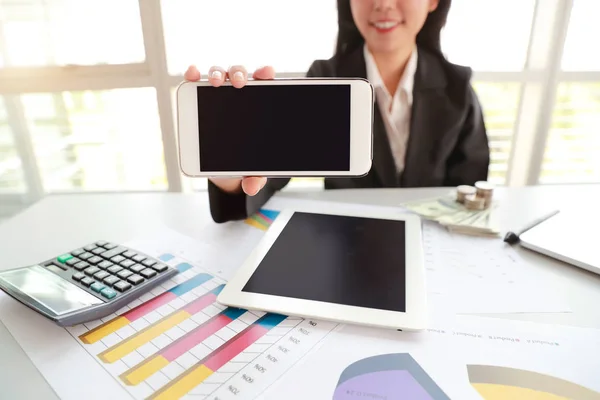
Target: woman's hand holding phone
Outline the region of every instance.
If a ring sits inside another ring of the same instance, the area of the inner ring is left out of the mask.
[[[238,193],[242,191],[251,196],[255,195],[263,188],[267,181],[267,177],[246,177],[242,178],[209,178],[214,184],[222,190],[229,193]],[[214,66],[209,69],[209,81],[213,86],[218,87],[222,85],[228,79],[235,88],[242,88],[246,84],[248,77],[246,69],[242,66],[231,66],[228,71],[220,67]],[[266,66],[256,70],[253,75],[253,79],[261,79],[266,80],[275,78],[275,72],[272,67]],[[184,79],[188,81],[196,81],[200,80],[201,74],[195,66],[190,66],[184,75]],[[235,110],[231,110],[233,119],[235,117]]]

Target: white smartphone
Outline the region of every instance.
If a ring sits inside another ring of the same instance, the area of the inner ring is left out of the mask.
[[[177,99],[178,141],[181,171],[186,175],[192,177],[243,176],[319,176],[362,176],[368,173],[372,164],[372,136],[374,97],[372,85],[366,80],[359,78],[332,79],[328,78],[298,78],[296,79],[249,80],[243,88],[235,88],[229,81],[219,87],[212,86],[208,81],[184,82],[177,88]]]

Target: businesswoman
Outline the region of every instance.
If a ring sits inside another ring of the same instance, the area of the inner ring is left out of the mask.
[[[440,32],[445,24],[452,0],[338,0],[339,28],[335,54],[328,60],[318,60],[313,62],[307,73],[307,77],[360,77],[368,79],[375,89],[376,102],[373,132],[373,167],[367,175],[359,178],[325,178],[325,189],[360,188],[453,186],[487,179],[490,156],[487,136],[480,104],[470,84],[471,72],[470,68],[452,64],[445,59],[440,49]],[[216,178],[209,180],[209,195],[212,218],[217,222],[242,219],[255,212],[275,193],[289,182],[288,178],[247,177],[243,179]],[[214,86],[220,86],[226,78],[236,87],[243,87],[248,75],[243,66],[235,66],[226,71],[219,67],[211,67],[208,78]],[[254,71],[253,79],[272,79],[276,76],[273,67],[265,67]],[[200,79],[200,72],[192,65],[185,74],[185,78],[192,81]]]

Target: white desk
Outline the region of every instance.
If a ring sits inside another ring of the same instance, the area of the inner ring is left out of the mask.
[[[192,195],[166,194],[74,195],[48,197],[11,219],[0,225],[0,270],[36,262],[59,254],[74,243],[83,243],[100,239],[125,241],[164,225],[192,237],[200,237],[203,224],[211,223],[206,193]],[[558,323],[586,327],[600,328],[600,276],[572,267],[519,248],[520,254],[541,269],[557,273],[568,294],[568,300],[574,313],[566,314],[540,314],[510,315],[506,318]],[[600,197],[600,185],[553,186],[499,189],[496,195],[501,203],[503,229],[515,229],[551,207],[568,209],[574,197],[583,208],[587,202],[591,210]],[[3,398],[16,399],[57,399],[56,395],[26,356],[5,327],[0,322],[0,386]],[[295,193],[289,192],[280,195],[370,204],[394,205],[404,201],[447,193],[448,189],[386,189]]]

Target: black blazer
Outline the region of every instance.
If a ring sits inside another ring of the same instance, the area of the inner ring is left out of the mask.
[[[470,83],[471,68],[454,65],[437,55],[419,48],[417,69],[414,77],[413,100],[410,130],[405,159],[405,167],[401,175],[397,173],[382,117],[376,103],[374,111],[373,140],[373,165],[368,175],[357,178],[324,178],[325,189],[404,187],[431,187],[454,186],[462,184],[474,184],[477,180],[487,180],[490,157],[489,145],[480,104]],[[211,215],[215,222],[243,219],[259,210],[274,193],[287,185],[289,178],[271,178],[256,196],[248,196],[242,193],[233,195],[223,192],[209,181],[208,186]],[[351,53],[313,62],[307,74],[308,77],[366,77],[366,66],[362,46]]]

